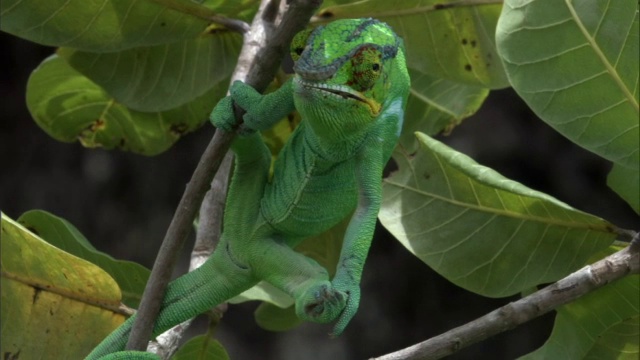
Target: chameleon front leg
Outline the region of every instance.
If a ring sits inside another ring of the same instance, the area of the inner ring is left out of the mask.
[[[356,178],[358,189],[358,204],[345,233],[340,257],[332,283],[335,289],[348,295],[347,304],[334,327],[332,335],[337,336],[342,333],[358,309],[360,297],[360,282],[363,269],[373,236],[377,217],[381,206],[382,190],[381,182],[383,167],[386,161],[383,152],[383,146],[374,139],[380,139],[376,136],[370,136],[368,144],[357,156]]]

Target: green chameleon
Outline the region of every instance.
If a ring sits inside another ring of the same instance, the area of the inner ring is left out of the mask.
[[[359,283],[380,207],[382,171],[391,154],[401,131],[409,84],[402,41],[388,25],[374,19],[348,19],[300,32],[294,38],[291,46],[295,75],[275,92],[263,96],[245,83],[235,81],[230,90],[231,95],[221,100],[212,112],[211,119],[216,128],[232,131],[235,121],[232,108],[232,101],[245,110],[244,129],[231,146],[236,163],[229,191],[222,238],[215,251],[204,265],[170,283],[153,331],[154,336],[239,294],[263,280],[294,297],[297,317],[320,324],[336,321],[332,335],[340,335],[357,311],[360,297]],[[335,275],[331,280],[326,270],[315,261],[291,249],[304,239],[324,232],[351,214]],[[303,119],[279,154],[270,180],[271,155],[257,130],[267,129],[295,109]],[[151,358],[152,354],[116,353],[124,348],[133,322],[133,316],[112,333],[87,358]]]

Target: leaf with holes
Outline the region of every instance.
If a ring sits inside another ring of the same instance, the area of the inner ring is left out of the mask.
[[[638,0],[614,0],[571,1],[543,0],[534,1],[506,0],[496,34],[498,48],[511,83],[515,90],[542,119],[571,140],[605,158],[632,169],[640,169],[639,62],[639,45]]]
[[[116,102],[101,88],[73,69],[61,58],[54,55],[43,61],[30,77],[27,86],[27,105],[37,124],[52,137],[62,142],[72,142],[78,140],[86,147],[102,147],[108,149],[116,148],[146,155],[154,155],[166,150],[183,135],[199,127],[207,120],[209,113],[215,104],[226,92],[226,82],[222,82],[197,99],[179,107],[164,112],[141,112],[130,109]]]
[[[1,214],[1,300],[0,321],[2,325],[0,351],[5,358],[36,359],[80,359],[87,355],[103,338],[124,321],[124,316],[118,312],[121,296],[117,284],[108,274],[98,267],[50,245],[4,214]]]
[[[545,194],[530,189],[476,163],[470,158],[425,135],[418,133],[419,149],[416,155],[396,152],[394,156],[400,169],[383,183],[383,204],[379,217],[383,225],[411,252],[435,270],[457,285],[482,295],[494,297],[513,295],[542,283],[553,282],[580,267],[596,252],[610,245],[616,235],[614,226],[601,219],[578,211]]]
[[[481,1],[465,4],[455,0],[405,0],[401,1],[374,0],[345,3],[328,0],[312,21],[318,23],[344,18],[373,17],[389,24],[403,38],[407,52],[407,66],[431,76],[482,87],[499,88],[508,86],[505,73],[496,51],[494,38],[495,30],[501,8],[500,1]]]

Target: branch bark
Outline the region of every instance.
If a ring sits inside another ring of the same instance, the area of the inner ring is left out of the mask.
[[[207,192],[199,210],[197,230],[195,243],[191,253],[189,273],[204,264],[219,243],[222,232],[222,223],[229,178],[233,161],[233,154],[228,151],[211,183],[211,188]],[[177,325],[158,336],[155,341],[150,341],[146,351],[159,355],[163,359],[169,359],[178,349],[181,339],[189,328],[194,319],[190,319]],[[218,321],[227,309],[227,304],[221,304],[214,309],[215,317]]]
[[[627,276],[640,273],[640,242],[639,235],[637,232],[629,246],[597,262],[581,269],[560,280],[553,284],[515,302],[506,305],[464,325],[432,338],[404,349],[372,359],[381,360],[439,359],[457,352],[463,348],[491,337],[497,334],[514,328],[548,312],[560,306],[571,302],[612,282]]]
[[[131,350],[142,350],[146,349],[163,297],[179,252],[191,230],[191,224],[214,176],[235,134],[218,130],[204,152],[180,201],[166,234],[153,267],[151,275],[145,289],[126,349]],[[274,23],[278,15],[279,2],[263,0],[260,9],[253,22],[250,31],[245,34],[245,40],[236,72],[241,75],[246,68],[245,82],[260,91],[264,90],[271,81],[294,34],[304,28],[322,0],[290,0],[286,11],[277,27]],[[242,116],[242,110],[235,113],[240,124]]]

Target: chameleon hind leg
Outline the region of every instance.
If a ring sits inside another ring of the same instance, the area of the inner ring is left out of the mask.
[[[255,285],[258,281],[248,268],[238,265],[228,252],[227,241],[223,238],[216,250],[208,260],[199,268],[172,281],[167,288],[161,309],[156,321],[152,336],[156,336],[172,327],[197,315],[239,294]],[[97,346],[86,359],[98,359],[108,354],[123,350],[128,339],[135,318],[135,314],[126,321]]]
[[[339,317],[346,305],[347,297],[345,293],[335,290],[331,283],[326,269],[319,265],[316,261],[293,250],[283,242],[268,238],[258,239],[259,244],[255,244],[253,253],[256,258],[251,261],[256,274],[266,281],[290,295],[295,299],[296,314],[301,319],[318,323],[328,323]]]

